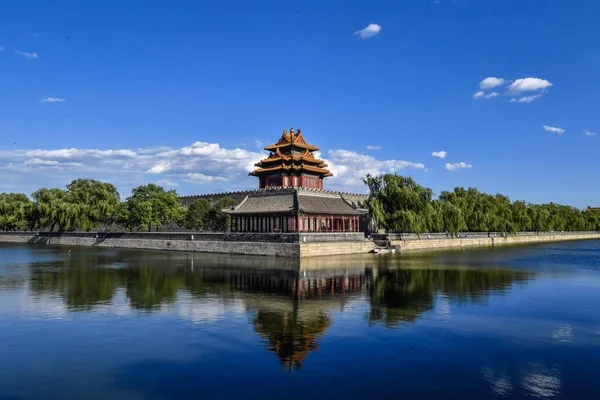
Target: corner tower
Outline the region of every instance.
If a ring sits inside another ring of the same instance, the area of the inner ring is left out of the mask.
[[[319,148],[309,144],[305,140],[299,128],[296,133],[292,127],[290,131],[284,130],[282,135],[278,142],[263,148],[271,153],[268,157],[255,164],[257,168],[249,174],[259,178],[259,188],[278,187],[323,189],[323,178],[333,175],[327,168],[327,164],[314,156],[314,152],[319,150]]]

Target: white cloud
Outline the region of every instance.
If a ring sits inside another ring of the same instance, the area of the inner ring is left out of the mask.
[[[179,186],[179,184],[175,182],[170,181],[166,179],[164,179],[156,182],[156,184],[163,186],[170,186],[175,187]]]
[[[61,187],[74,178],[87,177],[113,182],[123,191],[138,185],[148,183],[151,175],[175,184],[184,182],[199,183],[231,182],[232,187],[245,189],[256,187],[256,179],[248,177],[248,172],[252,170],[256,162],[266,155],[262,152],[254,152],[238,148],[226,149],[215,143],[197,142],[182,148],[158,147],[131,149],[92,149],[88,148],[38,149],[6,150],[0,149],[0,182],[4,182],[7,190],[16,190],[30,192],[40,187]]]
[[[461,162],[457,163],[446,163],[445,165],[445,169],[449,171],[452,171],[462,169],[472,168],[472,165],[464,162]]]
[[[38,149],[32,150],[16,150],[12,153],[25,157],[35,157],[45,159],[75,159],[96,158],[111,158],[115,157],[122,158],[134,158],[137,156],[136,152],[128,149],[110,150],[86,149],[81,149],[71,148],[69,149],[47,150]],[[2,158],[2,154],[11,153],[10,151],[4,151],[0,150],[0,161]]]
[[[542,97],[543,95],[549,87],[553,86],[553,84],[546,80],[532,77],[516,79],[509,84],[509,82],[502,78],[492,77],[487,77],[479,83],[481,90],[472,95],[474,99],[489,99],[501,96],[499,91],[488,93],[484,91],[505,85],[506,92],[503,94],[513,96],[510,100],[511,103],[530,103]],[[537,91],[542,92],[534,95],[518,97],[523,93],[528,92],[535,92]]]
[[[161,174],[166,172],[171,169],[171,163],[164,161],[157,164],[150,168],[147,172],[153,174]]]
[[[374,145],[368,145],[365,147],[369,150],[381,150],[382,148],[382,146]]]
[[[266,152],[259,152],[238,148],[223,148],[217,143],[199,142],[177,148],[163,146],[131,149],[103,149],[83,148],[0,150],[0,181],[6,190],[30,193],[40,187],[61,187],[76,178],[87,177],[114,183],[126,198],[128,190],[138,185],[154,181],[166,186],[180,185],[182,193],[197,192],[190,184],[203,184],[211,191],[252,189],[257,187],[257,179],[247,175],[256,168],[254,164],[266,156]],[[326,161],[335,176],[326,180],[327,188],[352,191],[365,191],[362,178],[368,174],[392,173],[403,170],[425,170],[425,165],[421,163],[394,159],[381,159],[368,155],[342,149],[328,151]]]
[[[583,132],[585,136],[597,136],[597,134],[598,133],[587,130],[586,131],[585,128]]]
[[[517,94],[522,92],[535,91],[546,89],[554,85],[548,81],[543,79],[529,77],[525,78],[518,79],[511,83],[508,87],[509,93]]]
[[[440,158],[442,159],[446,157],[447,153],[446,151],[435,151],[430,154],[434,157]]]
[[[15,53],[24,57],[28,59],[38,59],[38,54],[35,52],[25,52],[17,50],[15,50]]]
[[[371,23],[366,27],[362,29],[355,32],[354,33],[354,34],[359,36],[360,38],[365,39],[373,37],[379,34],[381,30],[381,26],[380,25]]]
[[[48,97],[39,100],[40,103],[55,103],[64,102],[67,101],[63,98],[52,97]]]
[[[492,77],[488,77],[481,81],[479,85],[482,90],[495,88],[496,87],[503,85],[506,81],[502,78]]]
[[[207,175],[202,173],[188,173],[185,177],[184,181],[191,183],[208,183],[216,181],[224,181],[227,179],[224,177]]]
[[[540,94],[536,94],[538,95],[525,96],[520,98],[511,98],[510,103],[530,103],[542,97],[544,95]]]
[[[558,134],[559,135],[561,135],[566,132],[564,129],[557,127],[550,126],[544,125],[543,127],[546,131]]]
[[[340,149],[328,150],[328,156],[324,161],[328,164],[330,169],[334,176],[326,180],[331,183],[328,187],[344,188],[347,190],[365,189],[361,181],[367,174],[376,175],[384,173],[394,173],[403,170],[411,169],[418,170],[425,170],[425,165],[421,163],[394,159],[388,160],[381,160],[369,155],[366,155],[347,150]]]
[[[490,92],[492,93],[487,94],[483,91],[477,91],[473,96],[473,98],[477,100],[482,98],[487,99],[493,98],[499,96],[499,93],[495,92]]]

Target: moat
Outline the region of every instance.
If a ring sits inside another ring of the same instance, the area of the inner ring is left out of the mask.
[[[583,399],[600,397],[597,375],[600,359],[600,241],[577,241],[490,250],[457,251],[407,257],[367,255],[313,258],[308,260],[77,247],[69,253],[65,247],[0,244],[0,378],[0,399],[55,399],[283,398],[327,397],[332,398],[574,398]]]

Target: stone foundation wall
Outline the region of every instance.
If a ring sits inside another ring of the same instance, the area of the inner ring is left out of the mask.
[[[181,251],[228,254],[273,256],[297,258],[351,254],[364,254],[373,250],[375,246],[373,242],[365,239],[362,233],[260,234],[194,234],[193,240],[189,233],[119,233],[103,234],[70,232],[60,233],[0,232],[0,243],[25,243],[45,245],[79,246]],[[600,240],[600,233],[589,232],[579,233],[555,233],[501,237],[430,238],[403,240],[391,240],[390,244],[399,248],[402,253],[483,247],[487,247],[592,239]]]
[[[427,239],[425,234],[422,239],[400,240],[390,240],[391,246],[399,246],[401,252],[429,251],[479,247],[488,247],[514,245],[522,244],[555,242],[575,240],[600,239],[600,233],[590,232],[580,233],[552,233],[536,235],[509,236],[507,237],[481,237],[445,239],[436,239],[438,238]]]
[[[24,243],[45,245],[78,246],[159,250],[182,251],[229,254],[275,256],[296,258],[300,256],[300,243],[249,242],[179,240],[165,239],[139,238],[98,238],[82,236],[40,236],[20,234],[12,234],[8,235],[0,234],[0,242],[9,243]]]
[[[326,233],[304,233],[296,234],[297,238],[296,240],[300,241],[302,243],[333,242],[365,242],[366,240],[364,233],[360,232],[330,232]]]
[[[300,243],[300,257],[328,256],[333,255],[356,254],[363,254],[368,253],[373,250],[374,246],[371,241],[355,241],[351,242],[330,242]]]

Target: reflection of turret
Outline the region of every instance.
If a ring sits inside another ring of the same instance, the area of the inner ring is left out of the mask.
[[[269,343],[268,350],[277,354],[285,370],[291,371],[302,366],[302,362],[309,352],[318,349],[317,339],[322,336],[331,324],[331,319],[325,312],[320,310],[314,313],[303,313],[299,311],[300,306],[296,300],[293,307],[287,311],[263,309],[257,310],[253,322],[255,331]]]
[[[278,354],[286,365],[297,366],[309,351],[316,349],[316,342],[330,324],[328,316],[333,309],[341,310],[350,298],[363,299],[367,293],[370,307],[368,322],[394,326],[403,322],[414,322],[423,313],[433,308],[437,294],[444,294],[451,301],[479,301],[492,292],[501,293],[516,282],[524,282],[530,278],[532,272],[485,268],[430,267],[435,263],[426,258],[413,259],[388,257],[320,258],[300,265],[270,258],[226,257],[173,253],[123,252],[94,251],[77,253],[59,261],[32,265],[29,284],[35,296],[60,296],[72,310],[89,309],[109,303],[117,291],[122,290],[128,296],[130,308],[152,311],[164,305],[175,303],[182,292],[200,300],[208,296],[225,304],[233,300],[244,303],[247,308],[256,312],[254,322],[256,331],[269,342],[269,347]]]

